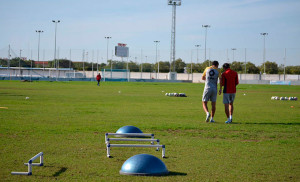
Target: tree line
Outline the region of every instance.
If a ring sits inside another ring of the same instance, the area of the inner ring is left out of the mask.
[[[102,63],[98,65],[98,70],[105,69],[123,69],[128,69],[132,72],[157,72],[159,65],[159,72],[163,73],[167,73],[173,70],[175,65],[175,72],[180,73],[201,73],[210,65],[212,61],[207,60],[201,63],[189,63],[187,64],[180,58],[174,62],[164,61],[160,61],[158,66],[158,63],[144,63],[140,64],[132,61],[129,62],[112,60],[108,60],[108,63]],[[264,72],[264,65],[257,66],[250,62],[243,62],[235,61],[231,63],[231,69],[239,73],[258,74]],[[85,62],[74,62],[67,59],[58,59],[59,64],[59,68],[72,68],[75,70],[81,71],[83,70],[88,71],[97,70],[97,63]],[[12,59],[9,61],[6,59],[0,59],[0,66],[5,67],[9,66],[12,67],[26,67],[43,68],[43,65],[37,63],[33,60],[24,60],[17,57]],[[284,65],[279,65],[275,62],[265,61],[265,72],[268,74],[284,74]],[[300,74],[300,66],[289,66],[285,67],[285,74]],[[46,68],[52,68],[56,67],[54,60],[48,62]],[[221,70],[222,72],[222,65],[220,65]]]

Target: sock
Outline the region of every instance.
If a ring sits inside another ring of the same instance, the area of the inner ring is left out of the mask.
[[[213,120],[213,117],[211,117],[211,120]]]
[[[229,119],[232,120],[232,116],[231,114]]]
[[[206,115],[209,115],[209,112],[207,112]]]

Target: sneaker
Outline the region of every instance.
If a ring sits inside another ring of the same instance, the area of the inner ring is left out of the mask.
[[[212,119],[209,121],[212,123],[216,122]]]
[[[225,121],[226,124],[230,124],[232,121],[233,120],[229,120]]]
[[[210,112],[206,117],[206,122],[209,122],[210,116]]]

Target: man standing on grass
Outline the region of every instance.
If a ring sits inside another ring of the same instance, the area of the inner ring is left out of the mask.
[[[100,84],[101,76],[99,72],[98,75],[96,77],[97,83],[98,81],[97,85],[100,86]]]
[[[205,85],[203,93],[202,102],[203,108],[206,113],[206,122],[215,122],[213,119],[216,110],[217,90],[218,77],[221,83],[220,73],[218,69],[218,65],[219,65],[218,61],[213,61],[212,64],[212,66],[206,68],[204,71],[202,76],[202,80],[205,80]],[[208,106],[207,105],[208,101],[211,101],[212,109],[210,114],[208,110]],[[211,119],[210,117],[211,115]]]
[[[223,66],[224,71],[222,74],[222,81],[221,87],[219,91],[219,95],[220,95],[222,91],[222,87],[224,86],[223,93],[223,101],[225,108],[225,112],[227,117],[227,121],[224,122],[228,124],[233,122],[232,121],[233,110],[234,110],[233,104],[235,97],[236,91],[236,87],[239,83],[238,76],[237,72],[234,71],[230,69],[230,65],[227,63],[226,62]]]

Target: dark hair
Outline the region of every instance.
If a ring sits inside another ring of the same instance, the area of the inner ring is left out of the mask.
[[[217,67],[218,67],[219,64],[218,61],[213,61],[212,64],[213,65]]]
[[[223,66],[224,69],[226,69],[230,68],[230,64],[228,63],[224,63]]]

